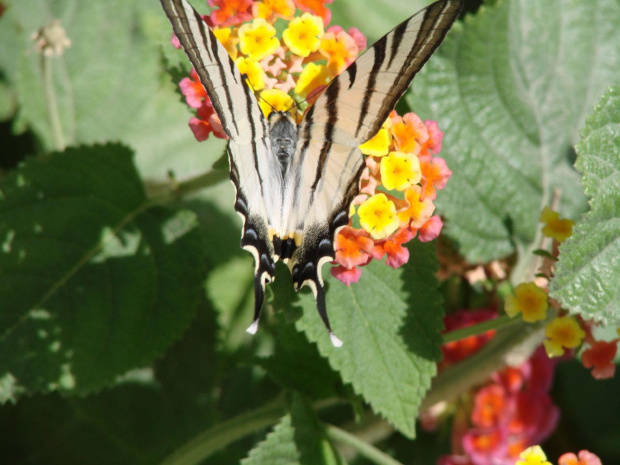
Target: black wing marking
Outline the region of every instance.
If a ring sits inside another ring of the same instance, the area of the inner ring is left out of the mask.
[[[332,333],[326,311],[321,266],[335,258],[334,242],[337,231],[348,223],[348,210],[351,202],[358,192],[359,178],[364,165],[363,158],[358,146],[376,134],[400,98],[406,91],[413,78],[436,49],[459,14],[462,6],[461,0],[439,0],[402,23],[372,46],[330,84],[307,112],[300,126],[297,148],[293,164],[297,169],[295,178],[285,180],[284,210],[288,233],[301,232],[302,242],[293,254],[289,263],[296,288],[306,285],[311,288],[315,296],[318,310],[336,346],[339,341]]]

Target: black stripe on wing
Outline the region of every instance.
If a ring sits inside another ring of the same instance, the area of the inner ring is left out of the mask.
[[[330,83],[306,114],[311,120],[308,124],[322,127],[311,135],[315,139],[324,131],[323,126],[331,126],[330,113],[332,107],[337,107],[342,116],[330,132],[339,135],[329,142],[347,144],[341,133],[349,134],[351,144],[362,144],[376,134],[392,109],[406,91],[414,77],[441,43],[447,32],[461,11],[463,0],[439,0],[402,23],[374,44],[343,72]],[[353,115],[359,116],[352,123]],[[337,91],[329,91],[334,87],[338,87]]]
[[[248,207],[248,201],[240,184],[238,169],[232,158],[232,154],[229,148],[230,178],[236,190],[236,195],[234,207],[243,219],[243,227],[241,241],[241,247],[250,252],[254,256],[255,264],[254,282],[255,300],[255,306],[253,322],[247,331],[252,334],[256,332],[263,302],[266,283],[272,282],[275,276],[275,268],[274,251],[270,241],[268,227],[263,217],[251,213]]]
[[[238,69],[226,50],[219,42],[197,12],[184,0],[160,0],[163,7],[173,27],[174,32],[193,66],[212,103],[215,110],[221,121],[223,130],[229,138],[234,140],[241,136],[248,136],[241,133],[247,128],[239,126],[238,122],[244,119],[238,116],[244,113],[253,129],[265,132],[267,126],[260,120],[264,119],[255,98]]]
[[[334,346],[339,346],[343,343],[335,336],[331,328],[326,308],[324,286],[321,271],[322,265],[335,259],[335,237],[339,230],[348,224],[349,220],[348,212],[350,204],[358,193],[359,187],[359,180],[365,164],[361,163],[357,173],[351,178],[345,189],[345,194],[342,200],[332,213],[324,224],[315,224],[307,226],[304,230],[301,246],[296,250],[292,258],[291,269],[293,282],[296,292],[303,286],[309,286],[314,294],[318,312],[330,334],[330,338]]]

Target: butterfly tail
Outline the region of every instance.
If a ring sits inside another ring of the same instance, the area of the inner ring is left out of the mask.
[[[255,304],[254,315],[252,323],[246,330],[249,334],[254,334],[257,332],[260,315],[261,310],[264,299],[264,284],[261,279],[259,275],[256,275],[254,279],[255,300]]]
[[[341,347],[343,343],[334,333],[331,327],[327,313],[325,299],[325,295],[324,286],[317,282],[315,282],[316,286],[316,291],[315,295],[317,308],[319,314],[324,324],[328,331],[331,342],[334,347]]]

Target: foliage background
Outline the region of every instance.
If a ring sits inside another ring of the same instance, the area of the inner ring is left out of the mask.
[[[256,338],[245,335],[252,308],[252,260],[238,245],[240,223],[232,209],[233,192],[224,172],[208,168],[223,154],[224,142],[212,138],[198,147],[187,127],[188,113],[167,70],[186,63],[168,43],[170,28],[158,2],[143,0],[97,2],[13,0],[0,20],[0,124],[2,178],[0,204],[0,400],[1,457],[9,463],[156,463],[204,432],[213,440],[236,440],[204,463],[274,463],[273,452],[306,463],[336,463],[320,421],[349,429],[357,418],[368,430],[389,429],[379,447],[405,463],[431,463],[449,446],[447,434],[415,436],[414,419],[434,375],[439,353],[442,310],[475,305],[486,297],[482,288],[455,293],[449,282],[440,288],[433,275],[437,267],[433,244],[411,246],[411,263],[397,271],[376,263],[365,269],[363,282],[349,289],[329,279],[328,306],[336,333],[347,343],[338,352],[331,347],[308,294],[294,295],[286,272],[280,272]],[[471,14],[454,31],[420,76],[400,108],[411,107],[424,118],[436,119],[446,134],[443,155],[455,174],[438,201],[449,238],[472,264],[514,255],[513,284],[527,278],[538,243],[537,220],[541,207],[549,203],[554,189],[561,189],[561,213],[578,221],[589,206],[578,173],[572,169],[580,129],[607,87],[618,83],[620,72],[620,3],[616,0],[515,0],[466,5]],[[553,394],[564,416],[548,447],[552,454],[588,447],[608,463],[620,462],[618,379],[594,382],[582,366],[566,362],[559,366]],[[356,2],[335,1],[332,23],[360,28],[372,42],[424,4],[384,0],[370,14]],[[73,44],[61,58],[43,61],[33,48],[32,33],[59,17]],[[620,305],[617,291],[611,287],[586,308],[572,303],[570,311],[617,323]],[[613,270],[606,283],[618,283],[617,232],[612,231],[606,256],[586,277],[595,282],[601,267]],[[617,222],[618,212],[604,203],[614,192],[586,192],[603,197],[596,217]],[[48,82],[53,89],[62,138],[50,128]],[[568,276],[555,292],[577,302]],[[242,413],[234,434],[217,428]],[[173,195],[170,171],[186,196]],[[264,444],[256,446],[275,423],[288,412]],[[456,377],[450,385],[456,390],[467,388]],[[578,249],[576,257],[592,257]]]

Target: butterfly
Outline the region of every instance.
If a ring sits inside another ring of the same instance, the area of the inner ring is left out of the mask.
[[[357,194],[364,161],[359,146],[376,134],[417,73],[439,45],[462,9],[462,0],[439,0],[407,19],[378,41],[329,83],[304,114],[299,125],[287,111],[272,111],[267,118],[263,115],[254,92],[228,54],[196,11],[184,0],[160,0],[174,31],[207,93],[229,139],[227,150],[231,179],[236,191],[234,207],[243,220],[241,247],[252,254],[255,262],[254,281],[255,300],[254,319],[247,331],[253,335],[257,330],[266,284],[273,281],[276,261],[281,260],[288,265],[296,291],[305,286],[312,290],[319,314],[328,330],[332,344],[337,347],[343,344],[332,331],[327,314],[322,266],[335,258],[334,242],[337,232],[349,222],[349,205]]]

